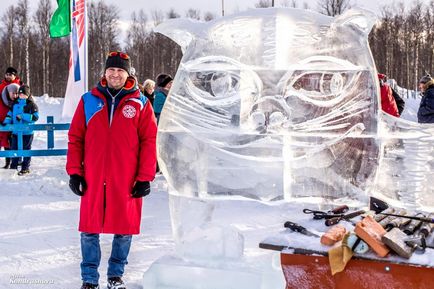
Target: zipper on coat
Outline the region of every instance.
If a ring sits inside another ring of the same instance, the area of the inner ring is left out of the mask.
[[[106,212],[106,182],[104,182],[103,199],[103,209],[102,226],[102,231],[104,231],[105,216]]]
[[[123,88],[117,93],[115,93],[117,94],[113,96],[107,88],[107,91],[111,98],[112,99],[111,108],[109,119],[109,127],[111,127],[111,125],[114,113],[115,100],[116,98],[120,93],[123,89]]]
[[[110,117],[109,126],[111,126],[112,121],[114,113],[115,99],[116,96],[112,96],[111,110]]]

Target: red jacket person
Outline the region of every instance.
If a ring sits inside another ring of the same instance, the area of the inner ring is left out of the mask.
[[[13,101],[12,97],[12,93],[18,90],[19,86],[23,84],[18,75],[16,74],[18,73],[16,69],[12,67],[8,67],[5,72],[4,79],[0,83],[0,123],[2,123],[10,109]],[[0,150],[2,146],[6,149],[9,149],[10,145],[10,140],[11,132],[0,132]],[[3,168],[8,169],[11,162],[11,158],[6,158],[6,162]],[[17,88],[10,91],[5,91],[7,86],[11,84],[16,84],[16,86],[11,86],[11,88]]]
[[[81,231],[81,247],[83,259],[81,266],[83,289],[97,288],[99,277],[98,268],[100,260],[99,233],[115,234],[107,273],[108,281],[108,288],[124,288],[122,277],[130,246],[132,234],[139,234],[142,205],[142,197],[148,194],[150,190],[149,182],[154,179],[156,167],[156,139],[157,127],[152,105],[139,91],[133,77],[129,76],[130,67],[130,57],[122,52],[111,52],[107,57],[104,76],[96,87],[82,96],[72,120],[68,136],[69,137],[66,169],[70,177],[70,187],[73,192],[81,196],[79,232]]]
[[[400,116],[396,102],[393,96],[393,93],[391,87],[385,82],[386,80],[386,75],[382,74],[378,74],[378,77],[380,82],[381,104],[382,110],[387,113],[393,116],[398,117]]]

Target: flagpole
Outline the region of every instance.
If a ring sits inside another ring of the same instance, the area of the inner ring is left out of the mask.
[[[86,0],[64,0],[70,2],[71,6],[71,19],[70,48],[69,74],[66,88],[65,97],[62,114],[63,119],[72,118],[73,115],[82,95],[88,91],[88,61],[87,57],[88,51],[88,40],[87,27],[88,25]]]

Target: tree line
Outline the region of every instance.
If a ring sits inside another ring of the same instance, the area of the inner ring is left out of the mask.
[[[109,5],[104,0],[88,1],[88,52],[89,86],[92,87],[102,75],[107,51],[122,49],[130,55],[137,75],[141,82],[147,78],[155,79],[156,75],[162,72],[174,75],[181,59],[182,53],[178,45],[166,37],[152,31],[153,27],[169,18],[187,17],[208,22],[218,16],[210,12],[202,12],[197,9],[187,9],[183,15],[172,8],[166,11],[154,10],[148,14],[141,10],[132,13],[128,29],[123,37],[120,28],[120,9],[115,5]],[[69,59],[69,37],[50,39],[49,34],[49,24],[55,8],[50,0],[39,0],[36,11],[32,13],[29,8],[29,0],[20,0],[14,5],[9,6],[0,19],[0,55],[3,60],[0,65],[0,74],[9,66],[16,67],[23,81],[31,86],[34,95],[41,95],[46,93],[51,96],[63,96],[66,89]],[[397,80],[399,85],[406,88],[416,88],[418,80],[424,73],[434,72],[433,57],[434,0],[428,6],[417,1],[407,8],[402,1],[394,6],[382,7],[380,19],[369,35],[369,41],[378,70]],[[281,7],[293,7],[316,10],[327,15],[336,16],[352,6],[350,0],[318,0],[315,7],[310,7],[305,1],[289,0],[276,1],[260,0],[254,6],[259,8],[273,5]]]
[[[429,5],[425,5],[418,1],[415,1],[410,8],[406,9],[402,1],[396,5],[383,7],[381,21],[374,27],[369,36],[369,41],[378,71],[386,74],[390,78],[394,78],[401,87],[416,90],[420,78],[427,73],[434,74],[434,1],[430,1]]]

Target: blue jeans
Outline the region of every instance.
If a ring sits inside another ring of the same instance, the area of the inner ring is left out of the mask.
[[[99,278],[98,268],[100,264],[101,256],[101,252],[99,238],[99,234],[81,233],[81,253],[82,251],[81,273],[83,282],[94,284],[98,284]],[[115,234],[113,239],[111,255],[108,261],[108,266],[107,277],[122,277],[124,272],[124,268],[127,263],[127,259],[132,241],[132,235],[119,235]]]
[[[23,150],[30,150],[31,148],[32,143],[33,139],[33,134],[29,134],[31,135],[23,135]],[[18,137],[16,134],[12,134],[11,143],[11,149],[13,150],[17,150],[18,148]],[[24,157],[23,160],[21,169],[24,170],[28,170],[30,166],[31,158],[32,157]],[[19,157],[14,157],[16,158],[12,158],[12,161],[10,167],[16,169],[21,158]]]

